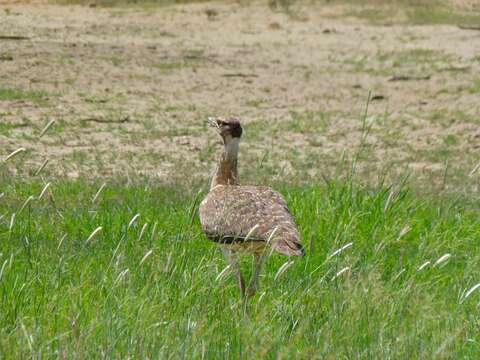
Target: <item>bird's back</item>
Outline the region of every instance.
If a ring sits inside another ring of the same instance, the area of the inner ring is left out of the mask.
[[[301,245],[298,229],[285,201],[279,193],[268,187],[225,185],[221,185],[213,188],[202,202],[199,209],[202,229],[210,239],[223,244],[243,244],[250,231],[247,242],[265,242],[270,239],[269,245],[279,253],[289,256],[303,256],[303,249]]]

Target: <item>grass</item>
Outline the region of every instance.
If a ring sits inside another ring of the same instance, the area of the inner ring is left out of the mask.
[[[415,74],[422,75],[428,74],[434,71],[438,71],[453,61],[453,57],[442,52],[428,49],[417,48],[386,52],[377,52],[376,54],[360,55],[352,58],[348,57],[341,60],[341,63],[350,71],[356,73],[363,73],[375,76],[391,76],[400,71],[408,71]]]
[[[480,13],[477,5],[473,10],[453,8],[447,1],[437,0],[398,0],[394,1],[384,0],[323,0],[321,6],[341,4],[347,5],[342,16],[352,16],[366,21],[375,25],[382,25],[392,23],[407,23],[415,25],[436,25],[440,24],[463,25],[477,25],[480,21]],[[107,7],[137,6],[144,7],[159,7],[179,4],[208,2],[208,0],[97,0],[95,5]],[[314,7],[314,2],[303,0],[269,0],[267,4],[273,12],[281,11],[294,18],[299,7],[310,9]],[[74,4],[89,5],[91,1],[83,0],[52,0],[58,4]],[[250,2],[239,0],[244,5]],[[208,10],[215,12],[214,8]]]
[[[480,79],[474,79],[472,85],[467,89],[469,93],[474,94],[480,93]]]
[[[196,3],[206,2],[209,0],[97,0],[95,3],[96,5],[106,7],[140,6],[153,7],[164,6],[168,6],[177,4]],[[88,5],[92,3],[87,0],[52,0],[53,3],[63,5]]]
[[[478,306],[480,292],[474,291],[466,298],[466,292],[479,282],[478,269],[480,258],[478,247],[480,208],[476,199],[418,198],[402,185],[367,188],[348,180],[335,180],[323,185],[280,187],[297,219],[307,251],[307,257],[297,260],[279,280],[274,281],[275,272],[287,259],[276,255],[267,260],[260,293],[245,306],[240,300],[233,276],[219,282],[214,279],[226,265],[219,252],[201,233],[195,209],[201,196],[178,188],[165,187],[147,179],[140,183],[93,183],[82,180],[53,182],[39,199],[44,183],[1,178],[0,218],[0,354],[1,358],[52,357],[109,358],[254,358],[323,358],[475,358],[479,355]],[[335,251],[351,243],[349,247],[332,257]],[[435,265],[446,253],[450,258]]]
[[[290,131],[301,133],[323,133],[328,130],[331,122],[331,114],[326,112],[318,111],[306,111],[302,112],[292,111],[290,112],[291,120],[287,125]]]
[[[26,90],[18,88],[10,88],[0,87],[0,101],[10,100],[27,100],[36,103],[40,104],[45,102],[49,95],[47,92],[40,90]]]
[[[190,68],[194,69],[195,68],[202,64],[205,59],[204,56],[204,49],[189,49],[182,54],[181,58],[177,59],[165,59],[158,63],[153,66],[159,70],[161,74],[166,75],[173,73],[175,71]]]
[[[436,0],[399,0],[395,1],[381,0],[335,0],[327,2],[336,4],[341,3],[349,6],[343,15],[352,16],[364,20],[375,25],[383,25],[387,23],[406,23],[414,25],[438,25],[442,24],[457,25],[477,25],[480,21],[480,14],[478,6],[473,10],[470,11],[466,9],[460,10],[455,8],[446,1]]]

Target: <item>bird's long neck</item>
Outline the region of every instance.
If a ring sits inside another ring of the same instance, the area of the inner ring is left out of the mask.
[[[213,176],[211,184],[211,189],[218,185],[238,185],[238,179],[237,164],[240,138],[231,138],[225,142],[225,147],[217,166],[216,170]]]

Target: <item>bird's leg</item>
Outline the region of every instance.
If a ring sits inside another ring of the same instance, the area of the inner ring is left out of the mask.
[[[230,250],[224,248],[224,252],[225,256],[229,262],[232,269],[235,271],[236,275],[237,281],[240,291],[242,297],[245,297],[245,282],[241,272],[240,267],[238,261],[238,257],[236,253]]]
[[[266,255],[265,253],[255,253],[254,256],[254,267],[251,280],[246,291],[246,295],[249,297],[253,296],[256,292],[258,285],[258,281],[259,277]]]

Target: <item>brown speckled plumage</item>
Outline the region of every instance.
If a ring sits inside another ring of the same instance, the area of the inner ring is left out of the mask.
[[[225,252],[232,266],[236,268],[239,285],[242,295],[253,295],[256,289],[258,276],[265,256],[269,248],[288,256],[302,256],[304,252],[300,240],[298,229],[285,201],[279,193],[270,188],[261,186],[243,186],[238,184],[237,160],[239,141],[242,134],[242,129],[238,118],[210,118],[209,123],[216,128],[223,140],[225,147],[212,179],[210,191],[200,205],[199,211],[202,228],[208,238],[220,244]],[[252,281],[247,290],[236,259],[239,252],[248,252],[255,255],[255,267]]]
[[[266,246],[268,239],[272,249],[284,255],[291,256],[303,255],[303,250],[300,243],[299,234],[294,220],[285,201],[279,193],[267,187],[253,186],[219,185],[211,190],[200,206],[200,217],[203,230],[210,239],[223,244],[235,244],[237,249],[251,231],[248,241],[263,242]],[[244,245],[248,247],[249,243]]]

